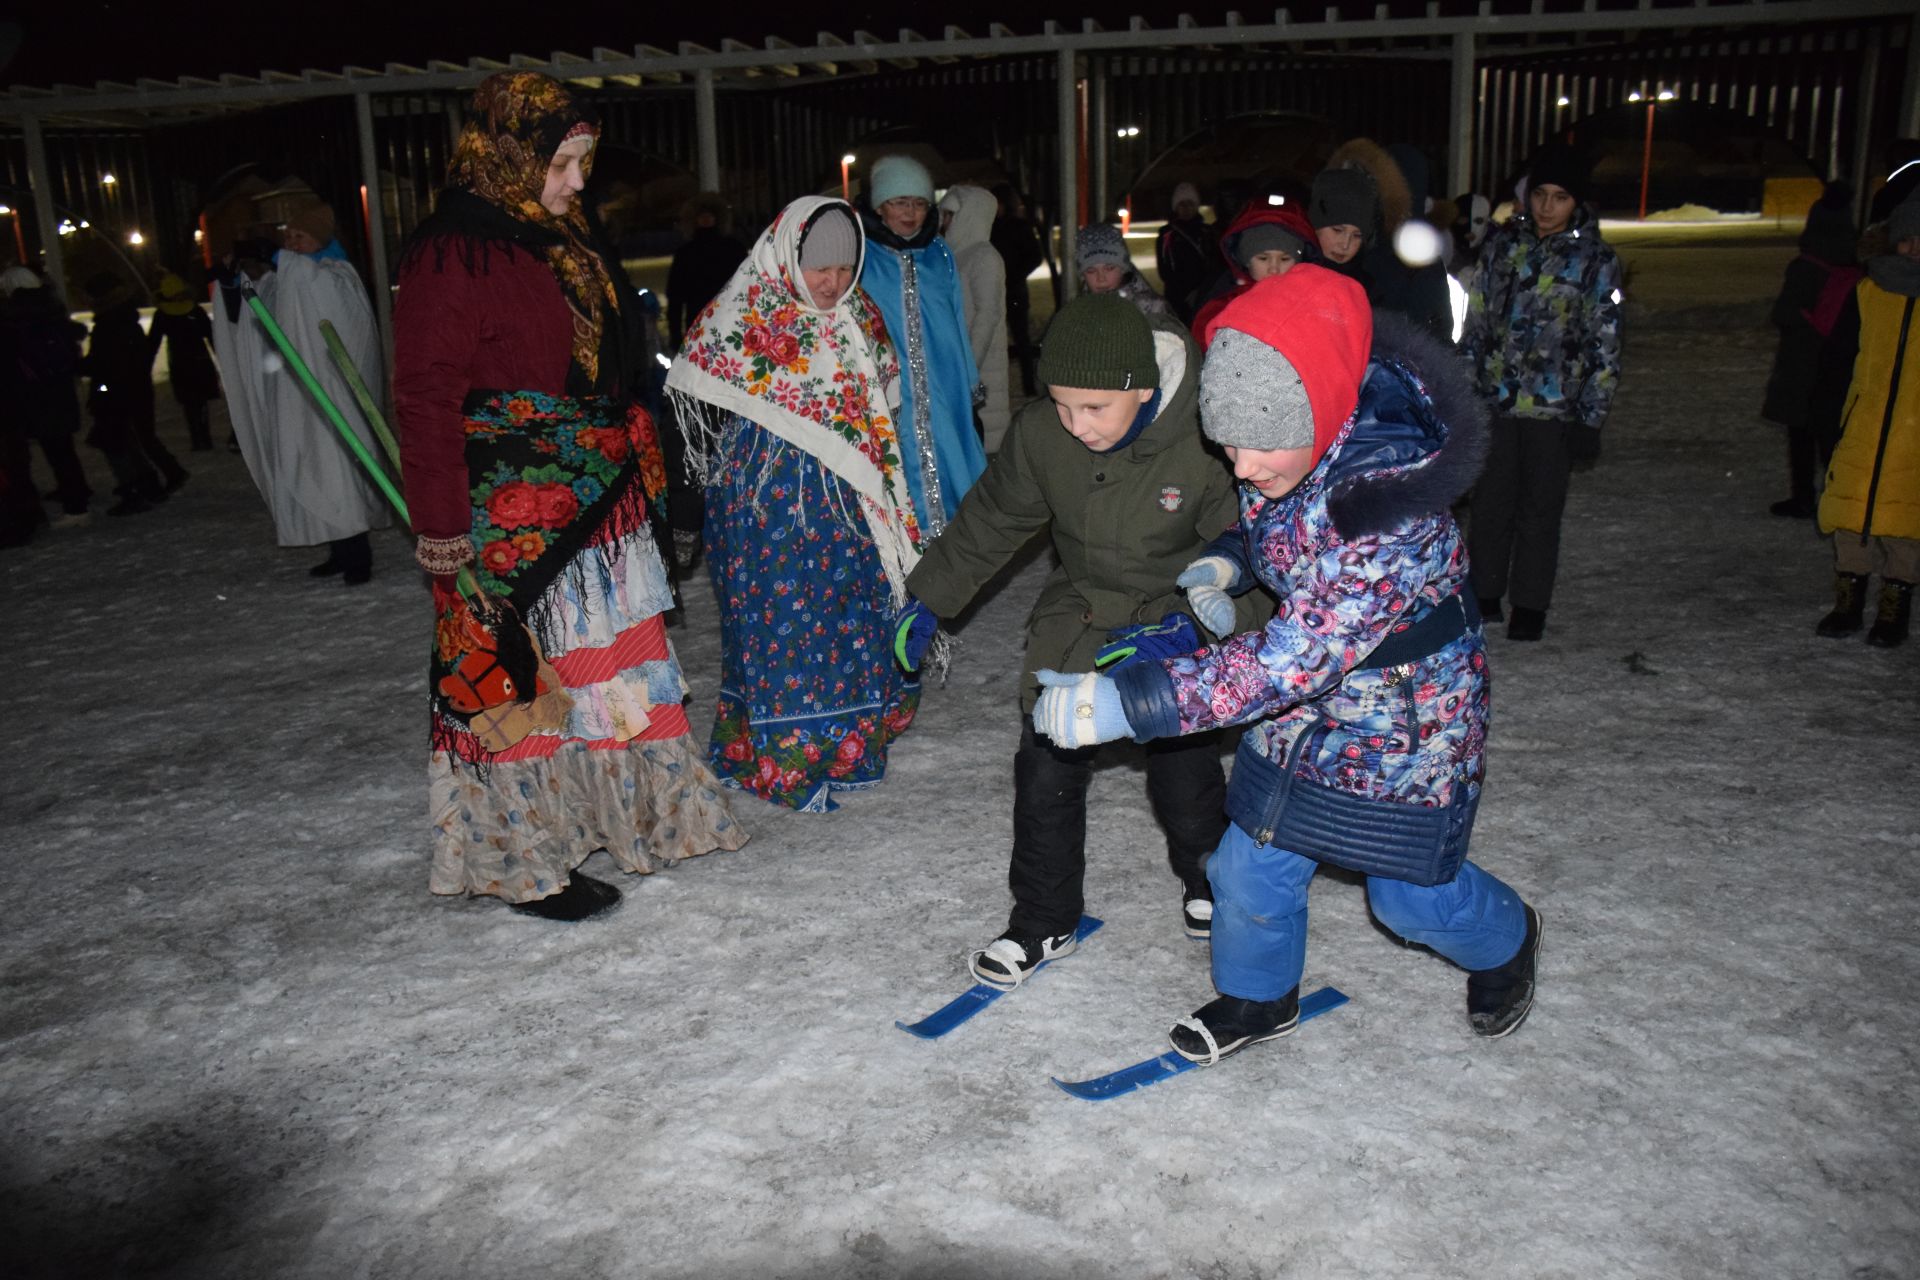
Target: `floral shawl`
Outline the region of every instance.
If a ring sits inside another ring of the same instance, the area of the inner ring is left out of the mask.
[[[577,200],[565,216],[554,215],[541,202],[546,175],[555,152],[571,137],[585,135],[598,140],[599,130],[590,108],[576,100],[560,82],[535,72],[494,74],[478,85],[449,167],[447,188],[477,196],[515,220],[559,235],[544,251],[572,314],[572,363],[582,375],[581,388],[604,389],[600,367],[603,330],[617,304],[611,273],[597,249],[584,212]],[[593,151],[582,159],[582,171],[590,175]]]
[[[899,365],[876,305],[856,286],[829,311],[816,308],[805,290],[798,261],[804,230],[825,210],[837,207],[858,227],[857,215],[844,201],[808,195],[791,202],[764,231],[731,281],[694,321],[667,376],[695,470],[709,474],[729,415],[744,417],[814,458],[857,493],[868,532],[880,554],[896,604],[905,603],[905,579],[920,557],[921,534],[902,471],[893,411],[899,400]]]

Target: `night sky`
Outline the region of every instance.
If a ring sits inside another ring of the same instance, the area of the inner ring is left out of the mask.
[[[179,77],[362,65],[378,68],[391,60],[420,66],[430,57],[460,62],[478,54],[502,60],[515,51],[544,57],[556,49],[586,55],[597,45],[624,50],[643,42],[671,49],[682,39],[714,45],[725,35],[756,46],[770,33],[804,45],[823,28],[845,37],[858,27],[890,39],[904,26],[936,39],[949,23],[981,36],[997,20],[1020,33],[1035,33],[1049,16],[1074,27],[1086,16],[1121,29],[1133,13],[1168,27],[1182,11],[1210,24],[1237,6],[1251,22],[1270,18],[1274,4],[1227,0],[1210,3],[1147,3],[1131,0],[943,0],[933,3],[768,4],[761,0],[738,0],[722,5],[497,5],[468,0],[341,1],[303,7],[225,0],[122,2],[118,0],[38,0],[36,11],[0,20],[0,86]],[[1391,0],[1389,11],[1410,16],[1424,12],[1424,0]],[[1373,0],[1347,0],[1346,8],[1355,17],[1372,17]],[[1318,17],[1325,4],[1294,2],[1297,15]]]

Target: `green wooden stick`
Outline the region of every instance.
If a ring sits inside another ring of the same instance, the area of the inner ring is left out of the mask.
[[[336,368],[348,385],[365,418],[380,441],[393,471],[396,475],[401,473],[401,461],[397,442],[387,422],[330,320],[322,319],[318,324]]]
[[[389,477],[378,465],[314,376],[311,370],[257,294],[249,289],[245,296],[248,305],[278,349],[351,451],[388,499],[403,521],[412,526],[407,505]],[[485,598],[469,566],[462,566],[457,575],[458,590],[471,601],[480,602]],[[360,383],[356,373],[353,383]],[[397,450],[394,455],[397,469]]]

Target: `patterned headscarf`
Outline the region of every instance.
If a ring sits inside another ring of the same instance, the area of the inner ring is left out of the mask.
[[[599,384],[602,334],[617,297],[606,262],[594,248],[586,217],[577,199],[565,215],[554,215],[540,202],[551,160],[562,144],[579,135],[598,141],[599,129],[594,113],[556,80],[534,72],[516,72],[491,75],[476,90],[450,165],[447,186],[482,198],[516,220],[558,233],[563,239],[545,252],[573,317],[572,360],[590,386]],[[581,161],[583,173],[591,174],[592,150]]]
[[[813,304],[799,263],[807,231],[821,218],[854,219],[852,207],[837,199],[806,195],[790,203],[762,233],[732,279],[692,323],[666,380],[687,437],[688,457],[697,470],[712,471],[727,415],[741,415],[816,459],[858,494],[868,530],[881,556],[896,603],[905,602],[905,578],[918,560],[921,535],[902,477],[894,413],[899,397],[899,365],[877,307],[856,284],[827,311]],[[865,242],[855,239],[854,275],[857,279]]]

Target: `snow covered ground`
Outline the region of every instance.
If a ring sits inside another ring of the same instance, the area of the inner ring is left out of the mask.
[[[1807,526],[1765,514],[1785,483],[1779,441],[1755,421],[1768,337],[1644,323],[1634,335],[1602,465],[1575,481],[1559,597],[1543,644],[1491,639],[1497,716],[1474,855],[1542,907],[1546,933],[1539,1006],[1512,1040],[1478,1043],[1466,1027],[1461,974],[1371,928],[1360,889],[1337,872],[1316,881],[1307,977],[1353,998],[1291,1039],[1102,1105],[1073,1100],[1050,1085],[1158,1053],[1169,1022],[1209,998],[1206,946],[1186,940],[1137,762],[1121,754],[1094,781],[1089,908],[1108,923],[1087,947],[943,1042],[923,1043],[895,1030],[965,987],[963,955],[1002,927],[1019,624],[1044,568],[1031,561],[970,619],[951,683],[932,691],[884,786],[823,817],[737,802],[752,843],[643,880],[587,864],[628,891],[617,914],[571,928],[425,892],[423,598],[398,534],[379,539],[375,582],[355,591],[305,575],[317,552],[279,550],[237,456],[189,455],[194,481],[160,512],[46,536],[0,560],[9,634],[0,826],[13,887],[0,911],[0,1273],[24,1277],[1222,1277],[1908,1277],[1920,1275],[1915,897],[1920,894],[1920,642],[1890,653],[1811,635],[1829,594],[1828,554]],[[676,636],[704,727],[717,674],[711,591],[691,581]]]

